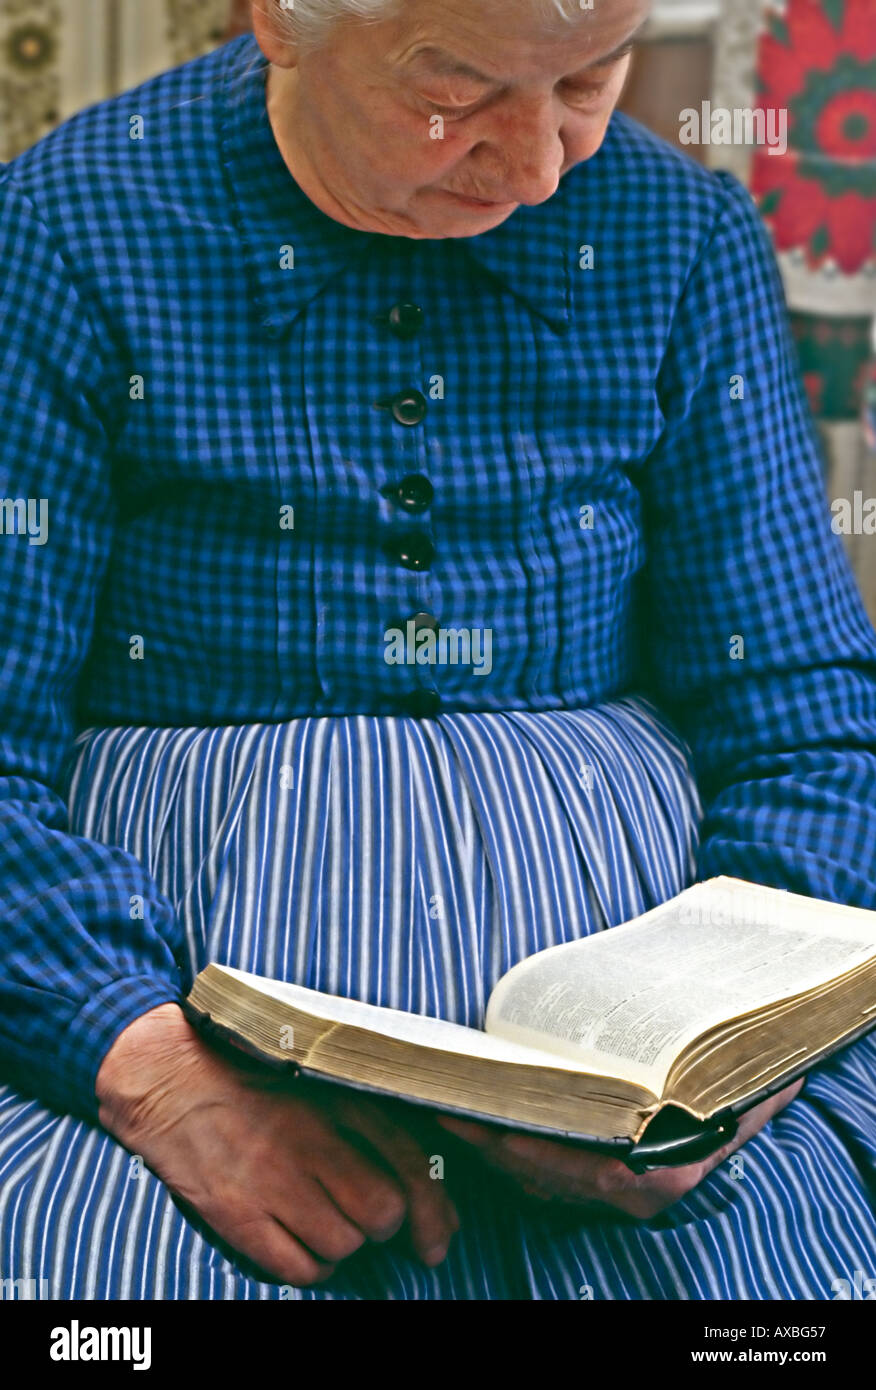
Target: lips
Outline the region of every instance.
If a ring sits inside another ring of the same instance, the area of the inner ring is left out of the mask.
[[[497,205],[500,200],[487,199],[474,195],[470,195],[458,192],[454,190],[447,190],[454,193],[454,196],[462,198],[466,200],[481,203],[485,205]]]

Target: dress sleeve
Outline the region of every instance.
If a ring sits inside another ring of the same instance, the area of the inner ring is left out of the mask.
[[[181,998],[182,933],[172,906],[133,855],[71,833],[60,780],[75,736],[75,686],[89,646],[97,597],[112,543],[115,507],[110,476],[110,441],[101,413],[120,390],[102,360],[100,346],[71,274],[30,201],[0,164],[0,487],[3,525],[0,529],[0,959],[0,1076],[58,1109],[96,1118],[95,1077],[106,1051],[123,1028],[152,1006]],[[23,508],[30,502],[33,524],[22,534]],[[143,897],[142,919],[132,914],[132,894]]]
[[[657,381],[665,427],[640,479],[648,550],[641,592],[647,683],[689,742],[703,806],[696,879],[726,874],[838,902],[876,909],[876,640],[841,541],[833,531],[816,430],[803,389],[780,276],[767,233],[746,190],[729,174],[718,175],[727,199],[685,284]]]

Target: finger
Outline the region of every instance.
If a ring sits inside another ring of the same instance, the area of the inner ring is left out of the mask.
[[[491,1143],[498,1135],[507,1132],[490,1126],[467,1120],[462,1120],[452,1115],[436,1115],[435,1119],[440,1126],[467,1142],[479,1146]]]
[[[795,1098],[805,1081],[804,1077],[741,1115],[734,1137],[706,1159],[694,1164],[657,1170],[639,1176],[637,1187],[630,1193],[621,1197],[622,1208],[633,1216],[651,1216],[679,1200],[739,1149],[775,1115]]]
[[[526,1164],[546,1169],[557,1175],[576,1180],[595,1179],[596,1175],[607,1164],[620,1164],[618,1159],[606,1159],[605,1155],[577,1144],[567,1144],[521,1133],[512,1133],[503,1137],[498,1147],[508,1161]]]
[[[707,1174],[723,1162],[758,1132],[778,1113],[789,1105],[805,1084],[805,1075],[783,1090],[742,1114],[736,1133],[731,1141],[706,1160],[703,1175]]]
[[[623,1209],[633,1216],[652,1216],[682,1198],[751,1138],[777,1113],[791,1102],[805,1083],[805,1077],[799,1079],[783,1090],[741,1115],[736,1133],[731,1140],[706,1159],[694,1164],[658,1170],[640,1176],[636,1187],[619,1199]]]
[[[334,1273],[335,1264],[320,1259],[277,1219],[267,1213],[228,1222],[218,1221],[214,1229],[234,1248],[271,1276],[294,1286],[306,1286],[324,1281]]]
[[[460,1120],[455,1117],[441,1117],[440,1123],[458,1137],[476,1146],[486,1160],[512,1174],[538,1169],[550,1174],[575,1180],[592,1173],[601,1156],[579,1146],[522,1132]]]
[[[529,1134],[451,1117],[441,1117],[442,1124],[458,1137],[474,1144],[485,1162],[514,1180],[526,1194],[540,1199],[559,1198],[588,1206],[596,1197],[595,1178],[599,1164],[605,1162],[601,1155],[577,1146]]]
[[[748,1137],[754,1133],[776,1114],[789,1105],[803,1087],[806,1077],[804,1076],[763,1102],[744,1113],[740,1119],[739,1131],[744,1131]]]
[[[432,1158],[417,1135],[412,1133],[405,1122],[410,1117],[400,1108],[357,1100],[343,1110],[343,1122],[349,1122],[373,1147],[398,1175],[408,1198],[408,1227],[414,1249],[427,1263],[434,1264],[443,1259],[453,1233],[460,1227],[458,1213],[440,1178],[432,1177]],[[402,1123],[396,1122],[395,1115],[401,1116]]]
[[[317,1257],[333,1264],[339,1262],[353,1254],[365,1244],[366,1234],[337,1206],[321,1179],[312,1176],[300,1180],[292,1187],[284,1191],[282,1205],[278,1203],[273,1213],[294,1239],[302,1243]]]
[[[405,1190],[408,1206],[407,1218],[410,1237],[416,1253],[428,1264],[437,1264],[445,1257],[452,1235],[459,1227],[459,1217],[441,1179],[432,1177],[431,1157],[420,1142],[404,1125],[395,1122],[391,1108],[357,1100],[341,1102],[335,1112],[336,1122],[348,1125],[365,1138],[397,1174]]]
[[[636,1174],[621,1160],[575,1144],[543,1139],[534,1135],[513,1132],[505,1135],[492,1146],[481,1150],[486,1160],[515,1178],[524,1191],[534,1197],[559,1199],[609,1214],[619,1212],[638,1218],[652,1217],[678,1200],[700,1180],[703,1174],[703,1163]]]
[[[320,1154],[314,1156],[312,1172],[338,1209],[371,1241],[378,1243],[391,1239],[401,1228],[407,1215],[408,1207],[403,1182],[385,1171],[340,1134],[329,1135]]]

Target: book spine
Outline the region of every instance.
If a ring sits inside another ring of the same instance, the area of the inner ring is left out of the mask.
[[[292,1079],[302,1075],[301,1065],[294,1058],[280,1059],[262,1051],[243,1035],[223,1024],[216,1022],[210,1013],[196,1008],[186,998],[181,1006],[185,1016],[209,1041],[230,1058],[240,1062],[240,1054],[244,1053],[259,1063],[261,1067],[265,1066]]]

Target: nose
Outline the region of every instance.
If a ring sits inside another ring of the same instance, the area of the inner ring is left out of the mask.
[[[488,143],[493,146],[497,165],[505,170],[505,176],[490,183],[509,200],[523,204],[538,204],[552,196],[558,186],[565,157],[565,150],[560,136],[561,116],[555,101],[549,96],[526,101],[519,98],[506,108],[495,112],[496,126]]]

